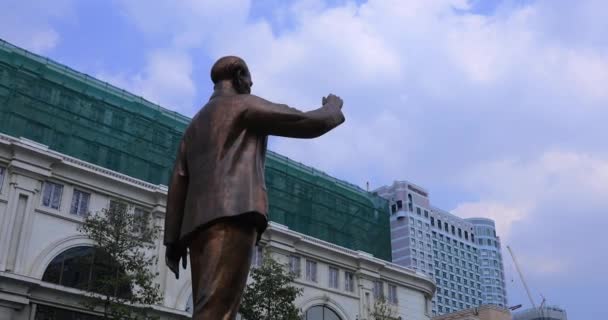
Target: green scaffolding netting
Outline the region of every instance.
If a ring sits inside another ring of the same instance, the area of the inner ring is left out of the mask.
[[[17,137],[24,137],[46,145],[59,152],[156,184],[167,184],[179,140],[190,119],[111,85],[0,40],[0,132]],[[271,220],[285,225],[294,230],[347,248],[368,252],[381,259],[391,260],[389,217],[387,201],[357,187],[272,152],[268,152],[266,163],[266,180],[269,196]]]

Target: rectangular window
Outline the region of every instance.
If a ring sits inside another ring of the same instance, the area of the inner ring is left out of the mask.
[[[429,214],[427,210],[424,210],[424,214],[425,218],[428,218],[429,216]]]
[[[134,217],[134,225],[133,232],[137,234],[142,232],[148,228],[149,218],[149,213],[141,208],[135,208],[133,213]]]
[[[63,189],[63,185],[58,184],[46,181],[44,184],[42,202],[43,206],[55,209],[59,209],[60,207]]]
[[[0,167],[0,192],[1,194],[2,190],[6,169],[2,167]]]
[[[262,266],[263,260],[263,249],[261,246],[257,246],[257,244],[253,249],[252,262],[252,266],[254,267],[258,267]]]
[[[391,206],[391,211],[392,213],[396,213],[397,209],[396,210],[396,205],[394,204],[392,205]]]
[[[329,287],[331,288],[338,289],[339,287],[339,269],[334,267],[329,266]]]
[[[458,228],[458,236],[461,237],[462,237],[462,229],[460,228]]]
[[[292,274],[297,278],[301,277],[301,260],[299,256],[291,255],[289,258],[289,269]]]
[[[395,285],[389,284],[388,289],[388,302],[393,304],[397,304],[398,303],[397,294],[397,288]]]
[[[373,294],[375,299],[378,299],[384,297],[383,286],[383,282],[379,281],[374,281]]]
[[[70,214],[76,215],[84,217],[88,215],[88,209],[90,197],[90,194],[86,192],[75,189],[74,190],[70,210]]]
[[[397,210],[399,210],[403,208],[402,201],[403,200],[397,200],[396,202],[397,206]]]
[[[345,290],[349,292],[354,292],[354,274],[351,272],[346,271],[345,274]]]
[[[110,201],[109,209],[110,211],[127,210],[127,205],[126,203],[113,200]]]
[[[431,224],[431,226],[435,226],[435,224],[434,217],[432,217],[430,218]]]
[[[437,220],[437,225],[439,229],[442,229],[442,223],[440,219]]]
[[[417,215],[421,215],[421,211],[420,207],[416,207],[416,211]]]
[[[306,280],[314,282],[317,282],[317,264],[315,261],[307,260],[306,261]]]

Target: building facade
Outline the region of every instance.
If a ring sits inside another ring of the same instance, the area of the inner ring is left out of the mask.
[[[494,305],[482,305],[477,307],[461,310],[454,312],[438,316],[433,317],[433,320],[512,320],[511,314],[509,310],[505,308]]]
[[[479,249],[480,271],[482,291],[482,299],[484,304],[493,304],[505,307],[507,306],[507,299],[503,259],[501,251],[501,244],[500,239],[497,235],[494,220],[483,218],[471,218],[465,220],[474,226],[477,237],[477,245]]]
[[[393,262],[403,266],[411,267],[424,273],[433,276],[435,271],[430,225],[431,221],[430,216],[431,209],[427,191],[420,187],[405,181],[396,181],[392,186],[379,188],[375,192],[389,201],[390,208],[391,252]]]
[[[435,279],[437,286],[437,291],[433,301],[433,315],[452,313],[457,310],[467,309],[488,303],[503,307],[506,305],[504,281],[498,282],[483,277],[482,263],[494,266],[488,257],[495,257],[496,264],[501,268],[497,277],[503,277],[499,238],[493,233],[492,252],[484,247],[484,257],[488,261],[482,262],[480,247],[487,243],[486,238],[488,222],[493,227],[492,219],[463,219],[430,204],[428,190],[407,181],[396,181],[391,185],[378,188],[375,192],[389,201],[391,226],[391,238],[393,262],[403,266],[412,268],[429,275]],[[484,232],[483,243],[477,238],[478,232]],[[499,289],[494,285],[482,286],[483,282],[501,285]],[[494,299],[497,289],[501,292],[500,299]],[[494,298],[485,302],[484,297]],[[486,295],[484,289],[490,290]],[[477,226],[483,223],[483,227]]]
[[[559,307],[555,306],[541,306],[543,307],[532,308],[516,312],[513,315],[513,320],[567,320],[567,314],[565,310]]]
[[[126,202],[134,206],[136,210],[149,213],[153,223],[162,228],[167,189],[57,152],[28,139],[0,135],[0,265],[0,284],[3,289],[0,299],[0,319],[22,320],[73,319],[95,319],[96,314],[84,308],[81,304],[84,292],[82,288],[95,276],[96,262],[91,241],[79,233],[77,229],[87,214],[109,206],[112,201]],[[403,319],[426,320],[431,318],[431,301],[435,288],[433,279],[422,273],[374,257],[368,253],[352,250],[297,232],[277,223],[271,223],[257,250],[254,261],[259,262],[264,250],[298,274],[296,285],[303,288],[303,294],[295,303],[306,315],[307,320],[339,319],[343,320],[368,319],[370,310],[378,297],[384,296]],[[159,238],[151,254],[161,257],[154,271],[160,273],[156,280],[160,286],[164,299],[162,304],[152,306],[153,312],[162,319],[184,319],[189,317],[188,307],[191,294],[190,272],[186,269],[178,281],[163,263],[164,247]],[[90,256],[91,259],[76,259]]]
[[[475,243],[475,233],[471,224],[456,216],[437,208],[433,208],[431,219],[432,233],[435,257],[435,280],[441,288],[441,293],[438,288],[436,298],[437,314],[449,313],[458,310],[471,308],[482,304],[482,295],[480,281],[480,271],[478,253],[478,249]]]

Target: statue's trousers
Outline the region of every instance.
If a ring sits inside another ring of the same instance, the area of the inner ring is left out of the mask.
[[[255,245],[257,234],[255,225],[248,219],[241,217],[233,217],[224,219],[196,231],[191,238],[190,251],[193,297],[193,320],[231,320],[235,319],[246,283],[251,263],[253,249]]]

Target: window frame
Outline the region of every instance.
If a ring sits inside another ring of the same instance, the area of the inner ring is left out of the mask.
[[[132,212],[134,219],[143,219],[140,221],[134,221],[134,227],[132,231],[136,234],[139,234],[148,228],[149,228],[150,219],[150,215],[151,213],[143,208],[139,207],[134,207]]]
[[[317,271],[317,267],[318,265],[316,261],[308,259],[306,259],[306,280],[309,281],[317,283],[318,282]]]
[[[253,251],[251,265],[253,268],[257,268],[262,266],[263,260],[263,247],[260,245],[255,245],[253,249]]]
[[[345,271],[344,274],[345,281],[344,282],[344,287],[345,291],[350,292],[354,292],[355,286],[354,273],[349,271]]]
[[[89,208],[91,197],[92,194],[83,190],[78,188],[74,188],[72,194],[72,198],[71,200],[69,214],[81,217],[87,217],[89,214]],[[82,205],[82,198],[83,194],[87,196],[86,201],[86,205],[85,212],[81,214],[80,210]],[[76,197],[77,193],[80,194],[77,205],[76,212],[73,212],[74,206],[74,201]]]
[[[41,198],[41,204],[43,207],[55,210],[61,210],[63,197],[64,185],[62,184],[46,180],[43,183]],[[58,189],[58,203],[57,207],[53,207],[53,199],[57,191]],[[48,196],[48,203],[45,203],[47,198],[46,194],[47,192],[47,188],[49,188],[52,187]]]
[[[374,280],[373,285],[373,295],[375,299],[377,299],[384,298],[384,286],[382,281],[380,280]]]
[[[392,304],[397,305],[398,303],[398,297],[397,286],[389,283],[388,286],[388,294],[387,301]]]
[[[339,289],[339,277],[340,271],[339,273],[339,268],[330,265],[329,267],[328,265],[328,284],[329,288],[335,289]]]
[[[5,167],[1,166],[0,167],[0,194],[2,194],[4,182],[6,174],[7,171]]]
[[[290,255],[289,258],[289,270],[296,278],[300,278],[301,276],[301,257],[297,255]],[[297,261],[297,263],[293,262]]]

